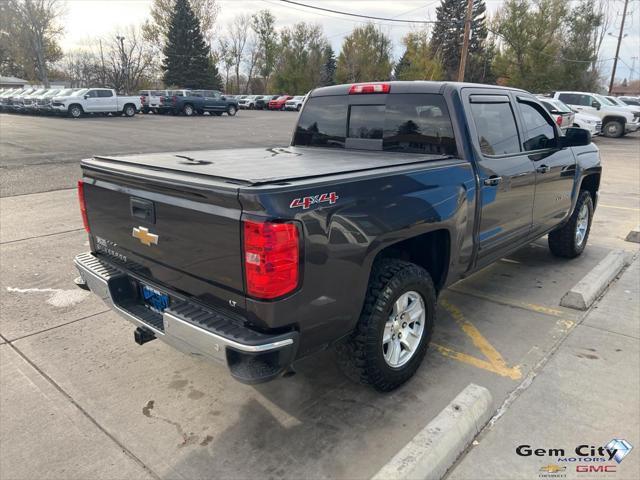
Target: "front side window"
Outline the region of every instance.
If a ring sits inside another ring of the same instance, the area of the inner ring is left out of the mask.
[[[536,105],[526,102],[518,102],[524,123],[525,129],[523,146],[525,151],[530,151],[556,147],[556,133],[555,128],[548,118]]]
[[[510,103],[505,102],[501,103],[471,103],[471,111],[476,127],[481,152],[486,155],[498,155],[511,154],[520,152],[519,137],[514,115]]]
[[[98,96],[97,91],[95,90],[89,90],[85,95],[89,97],[90,98],[97,98]]]

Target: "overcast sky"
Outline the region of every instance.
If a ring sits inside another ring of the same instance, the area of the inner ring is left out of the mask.
[[[104,36],[128,25],[142,23],[149,15],[151,0],[65,0],[66,6],[63,22],[66,32],[61,44],[65,51],[81,47],[88,38]],[[217,28],[224,30],[226,24],[235,16],[242,13],[252,14],[262,9],[269,9],[277,17],[277,29],[301,21],[314,22],[320,24],[337,54],[343,39],[354,27],[367,21],[318,11],[283,3],[277,0],[217,0],[221,7]],[[414,20],[435,19],[435,10],[441,0],[299,0],[300,2],[328,8],[373,16]],[[616,78],[640,78],[640,34],[640,4],[631,1],[625,27],[626,36],[622,42]],[[376,22],[380,24],[393,40],[396,60],[402,53],[401,37],[412,28],[412,24]],[[610,30],[613,35],[618,35],[624,0],[611,0],[616,17]],[[601,54],[601,59],[612,59],[615,55],[616,37],[607,35]],[[489,11],[494,12],[504,0],[485,0]],[[603,61],[603,72],[610,72],[613,61]],[[635,70],[631,71],[634,61],[635,56]]]

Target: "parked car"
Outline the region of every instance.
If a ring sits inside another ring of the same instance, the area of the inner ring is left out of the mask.
[[[289,100],[285,102],[284,109],[287,110],[291,110],[300,111],[303,105],[306,96],[295,96]]]
[[[260,96],[256,95],[247,95],[242,98],[238,100],[238,107],[241,109],[248,109],[252,110],[255,109],[255,105],[256,99]]]
[[[67,114],[74,118],[78,118],[87,113],[92,114],[99,113],[101,114],[114,113],[122,114],[128,117],[133,117],[141,108],[140,96],[118,96],[115,90],[104,88],[90,88],[77,92],[73,96],[67,97],[55,97],[52,102],[52,107],[60,113]]]
[[[640,97],[634,97],[623,96],[619,97],[616,97],[623,101],[626,105],[633,106],[640,106]]]
[[[285,105],[287,101],[292,99],[293,97],[294,96],[286,95],[280,95],[282,96],[278,96],[276,99],[268,101],[268,109],[271,110],[284,110]]]
[[[255,100],[255,107],[256,109],[261,110],[268,109],[268,105],[271,100],[274,100],[280,97],[280,95],[264,95]]]
[[[70,95],[74,92],[81,90],[78,88],[66,88],[68,89],[52,90],[41,96],[36,100],[35,110],[39,113],[51,113],[53,110],[52,106],[52,102],[54,97],[65,97]]]
[[[599,117],[602,122],[602,134],[608,137],[620,137],[627,133],[637,131],[640,127],[640,116],[635,116],[634,113],[625,108],[613,105],[605,98],[595,93],[583,92],[558,91],[553,93],[553,98],[559,99],[579,112]]]
[[[575,111],[575,113],[573,126],[584,129],[589,130],[592,136],[596,136],[601,134],[602,122],[600,118],[596,116],[583,113]]]
[[[9,111],[16,111],[22,103],[22,98],[27,95],[29,95],[38,89],[30,87],[16,92],[7,97],[6,102],[3,107]]]
[[[21,98],[14,106],[15,110],[25,113],[31,113],[35,111],[35,103],[38,97],[47,93],[51,89],[41,88],[32,93]]]
[[[4,111],[8,109],[8,104],[12,95],[20,92],[24,89],[7,89],[1,94],[0,95],[0,111]]]
[[[563,130],[565,130],[570,127],[574,126],[575,113],[571,108],[559,100],[558,100],[543,96],[538,96],[538,98],[542,104],[552,116],[555,120],[557,125]]]
[[[80,206],[91,249],[74,260],[87,286],[136,327],[134,338],[140,345],[157,338],[199,358],[225,361],[233,377],[248,384],[276,379],[298,359],[335,345],[339,360],[350,377],[386,392],[409,380],[423,360],[434,327],[438,294],[446,287],[547,234],[550,250],[559,257],[575,258],[585,250],[598,194],[601,171],[599,153],[586,130],[568,128],[563,136],[552,117],[531,93],[504,87],[438,82],[413,81],[331,86],[313,90],[300,113],[290,147],[281,148],[246,148],[123,156],[99,156],[81,161]]]
[[[228,115],[233,116],[238,112],[238,101],[228,99],[218,91],[212,90],[188,90],[186,91],[181,91],[182,95],[173,95],[167,98],[163,101],[163,108],[168,107],[173,114],[177,114],[181,113],[187,116],[209,112],[210,114],[219,116],[226,112]]]
[[[609,101],[612,105],[624,108],[632,112],[637,115],[636,116],[640,117],[640,106],[630,105],[616,97],[610,96],[604,96],[605,99]]]
[[[164,96],[168,96],[168,90],[143,90],[139,92],[142,107],[141,112],[145,114],[152,112],[157,113],[160,105],[160,98]]]

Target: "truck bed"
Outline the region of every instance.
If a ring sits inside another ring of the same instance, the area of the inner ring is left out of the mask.
[[[256,148],[211,150],[146,154],[123,156],[99,156],[83,161],[83,165],[94,168],[126,172],[129,168],[132,172],[141,168],[159,171],[167,171],[213,178],[234,184],[251,186],[269,183],[279,183],[301,179],[405,165],[446,158],[442,155],[421,155],[391,152],[367,151],[305,147],[288,147],[284,148]]]

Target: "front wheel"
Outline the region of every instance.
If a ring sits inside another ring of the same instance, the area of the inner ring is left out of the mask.
[[[227,109],[227,114],[230,116],[235,116],[237,112],[237,110],[235,106],[233,105],[229,105]]]
[[[398,387],[411,378],[423,361],[433,330],[436,307],[436,293],[431,277],[426,270],[414,264],[398,260],[384,260],[377,263],[373,269],[360,319],[353,333],[344,341],[336,346],[337,356],[343,371],[351,380],[371,385],[378,391],[390,391]]]
[[[549,233],[548,238],[548,244],[551,251],[555,256],[566,258],[574,258],[580,255],[585,249],[590,231],[594,210],[592,198],[588,191],[581,191],[580,195],[574,210],[568,222],[562,227]]]
[[[606,137],[619,138],[625,133],[624,129],[624,125],[619,121],[608,121],[603,127],[603,132]]]
[[[79,118],[83,115],[83,110],[81,106],[79,105],[73,105],[69,107],[68,112],[69,116],[73,118]]]

